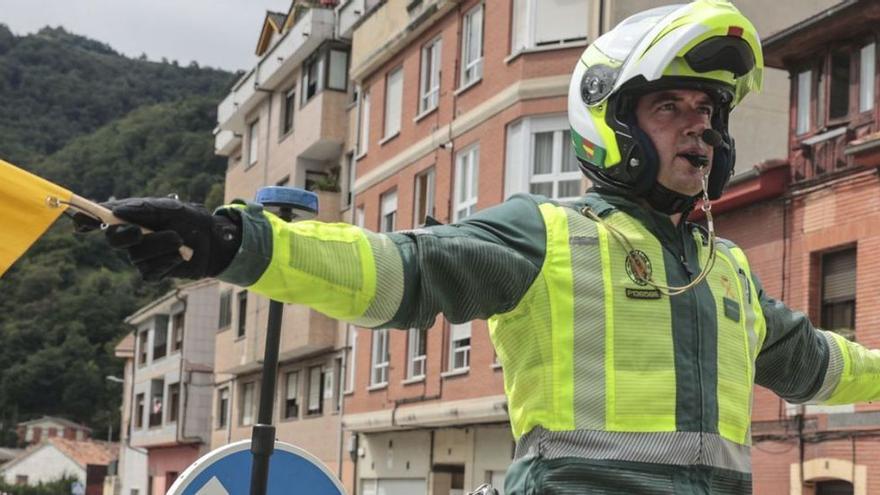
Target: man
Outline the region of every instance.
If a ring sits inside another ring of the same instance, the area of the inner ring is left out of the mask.
[[[170,199],[133,199],[112,204],[116,216],[157,231],[143,237],[136,228],[110,232],[110,243],[126,248],[145,278],[214,276],[279,300],[308,305],[335,318],[368,327],[429,328],[440,312],[453,323],[486,318],[504,373],[512,430],[518,446],[504,486],[507,494],[619,493],[636,494],[750,494],[750,419],[753,383],[759,383],[792,402],[847,403],[880,397],[880,356],[836,335],[815,329],[803,314],[793,312],[764,293],[741,250],[728,241],[716,240],[709,211],[708,231],[683,221],[701,197],[705,208],[720,195],[733,170],[735,145],[728,133],[728,114],[748,92],[760,88],[763,60],[755,28],[725,0],[699,0],[690,4],[649,10],[626,20],[586,48],[571,80],[568,109],[576,155],[595,187],[575,204],[567,205],[523,194],[456,224],[385,234],[371,233],[350,225],[309,222],[287,224],[253,204],[224,207],[214,214]],[[181,243],[194,248],[194,257],[185,263],[176,252]]]

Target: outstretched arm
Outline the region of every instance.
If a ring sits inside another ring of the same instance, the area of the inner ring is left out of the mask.
[[[783,304],[766,295],[756,280],[762,309],[767,325],[767,336],[756,362],[756,382],[772,390],[783,398],[794,403],[833,404],[845,404],[871,401],[880,398],[880,351],[868,349],[833,332],[816,329],[804,313],[792,311]]]
[[[528,196],[516,196],[507,202],[477,214],[459,223],[384,234],[371,232],[348,224],[313,222],[286,223],[255,205],[231,207],[241,217],[242,245],[231,264],[217,278],[243,286],[277,300],[306,305],[335,318],[368,327],[426,328],[432,325],[438,312],[454,323],[487,317],[513,308],[535,279],[543,262],[546,235],[541,214],[534,199]]]

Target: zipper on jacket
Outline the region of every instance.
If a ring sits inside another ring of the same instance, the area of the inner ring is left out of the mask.
[[[699,307],[699,302],[696,291],[698,287],[694,287],[691,291],[688,292],[693,301],[694,313],[693,321],[695,322],[694,330],[696,334],[696,360],[698,383],[698,391],[700,408],[699,421],[699,432],[698,463],[704,462],[704,446],[703,423],[705,414],[703,397],[704,391],[702,372],[701,348],[702,344],[701,339]],[[680,238],[682,251],[680,257],[681,262],[690,283],[693,279],[694,273],[688,264],[685,255],[686,251],[684,237],[680,231]],[[701,269],[700,250],[699,245],[697,248],[697,267]]]

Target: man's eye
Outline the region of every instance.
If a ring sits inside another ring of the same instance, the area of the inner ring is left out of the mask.
[[[670,103],[666,103],[662,104],[658,107],[658,110],[663,111],[671,111],[675,110],[675,104],[671,102]]]
[[[713,109],[710,107],[702,107],[701,106],[700,111],[706,115],[711,116],[713,112]]]

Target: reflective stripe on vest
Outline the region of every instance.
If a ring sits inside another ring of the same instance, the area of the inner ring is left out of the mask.
[[[659,433],[676,431],[676,370],[670,298],[653,293],[650,286],[639,285],[627,271],[625,251],[603,225],[594,223],[573,209],[543,203],[540,207],[547,230],[546,258],[542,271],[516,308],[490,320],[490,332],[503,366],[513,434],[518,439],[533,429],[581,438],[589,431]],[[764,321],[743,252],[719,242],[717,262],[706,281],[713,297],[717,315],[717,378],[717,393],[718,419],[713,431],[705,431],[732,445],[748,446],[754,360],[765,335]],[[649,263],[653,279],[663,284],[667,279],[662,244],[640,222],[619,210],[605,217],[605,222],[624,234]],[[742,458],[721,463],[739,469],[748,464],[746,447]],[[700,328],[693,331],[716,332],[716,328]],[[700,252],[705,259],[709,250],[703,247]]]

